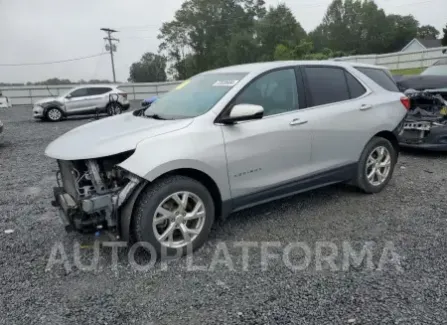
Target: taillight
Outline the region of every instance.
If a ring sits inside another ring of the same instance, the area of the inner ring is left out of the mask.
[[[406,109],[409,110],[411,106],[411,103],[409,98],[407,97],[401,97],[401,102]]]

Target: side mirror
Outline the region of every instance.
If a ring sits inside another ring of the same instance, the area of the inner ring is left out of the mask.
[[[263,117],[264,110],[262,106],[258,105],[250,104],[238,104],[233,106],[229,114],[229,116],[221,118],[219,121],[220,123],[229,124],[233,124],[236,122],[249,120],[260,119]]]
[[[66,99],[70,99],[73,97],[69,94],[65,96]]]

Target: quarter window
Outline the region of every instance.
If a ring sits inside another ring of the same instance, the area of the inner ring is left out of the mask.
[[[297,87],[295,73],[294,69],[284,69],[271,72],[260,77],[254,81],[238,95],[235,101],[235,104],[253,104],[262,106],[264,109],[264,116],[272,115],[294,110],[299,108]]]
[[[356,98],[361,96],[366,93],[366,90],[360,82],[348,72],[345,72],[346,76],[346,78],[350,94],[350,98]]]
[[[357,67],[355,68],[364,74],[378,84],[378,85],[387,90],[395,92],[399,92],[399,89],[396,84],[391,75],[389,75],[388,71],[381,69],[369,68]]]

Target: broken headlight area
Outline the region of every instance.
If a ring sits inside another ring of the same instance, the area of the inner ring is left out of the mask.
[[[405,119],[403,129],[400,135],[400,142],[408,144],[420,144],[434,141],[439,137],[431,137],[434,129],[441,127],[447,127],[447,103],[441,95],[428,92],[419,92],[416,91],[405,93],[410,100],[411,106]]]
[[[115,232],[117,226],[119,209],[142,179],[119,167],[117,165],[129,157],[133,151],[112,156],[95,159],[67,161],[63,160],[58,160],[59,170],[57,174],[58,187],[54,187],[54,194],[55,198],[54,205],[60,207],[60,216],[67,230],[76,230],[84,232],[94,231],[98,229],[107,229]]]

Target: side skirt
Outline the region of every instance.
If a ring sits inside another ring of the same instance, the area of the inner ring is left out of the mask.
[[[224,202],[223,206],[227,206],[227,211],[235,212],[244,209],[254,206],[290,196],[318,188],[326,186],[351,180],[355,177],[357,170],[357,163],[353,163],[348,165],[329,170],[312,175],[303,177],[265,190],[244,196],[235,198],[231,202],[231,209],[228,208],[229,202]]]

